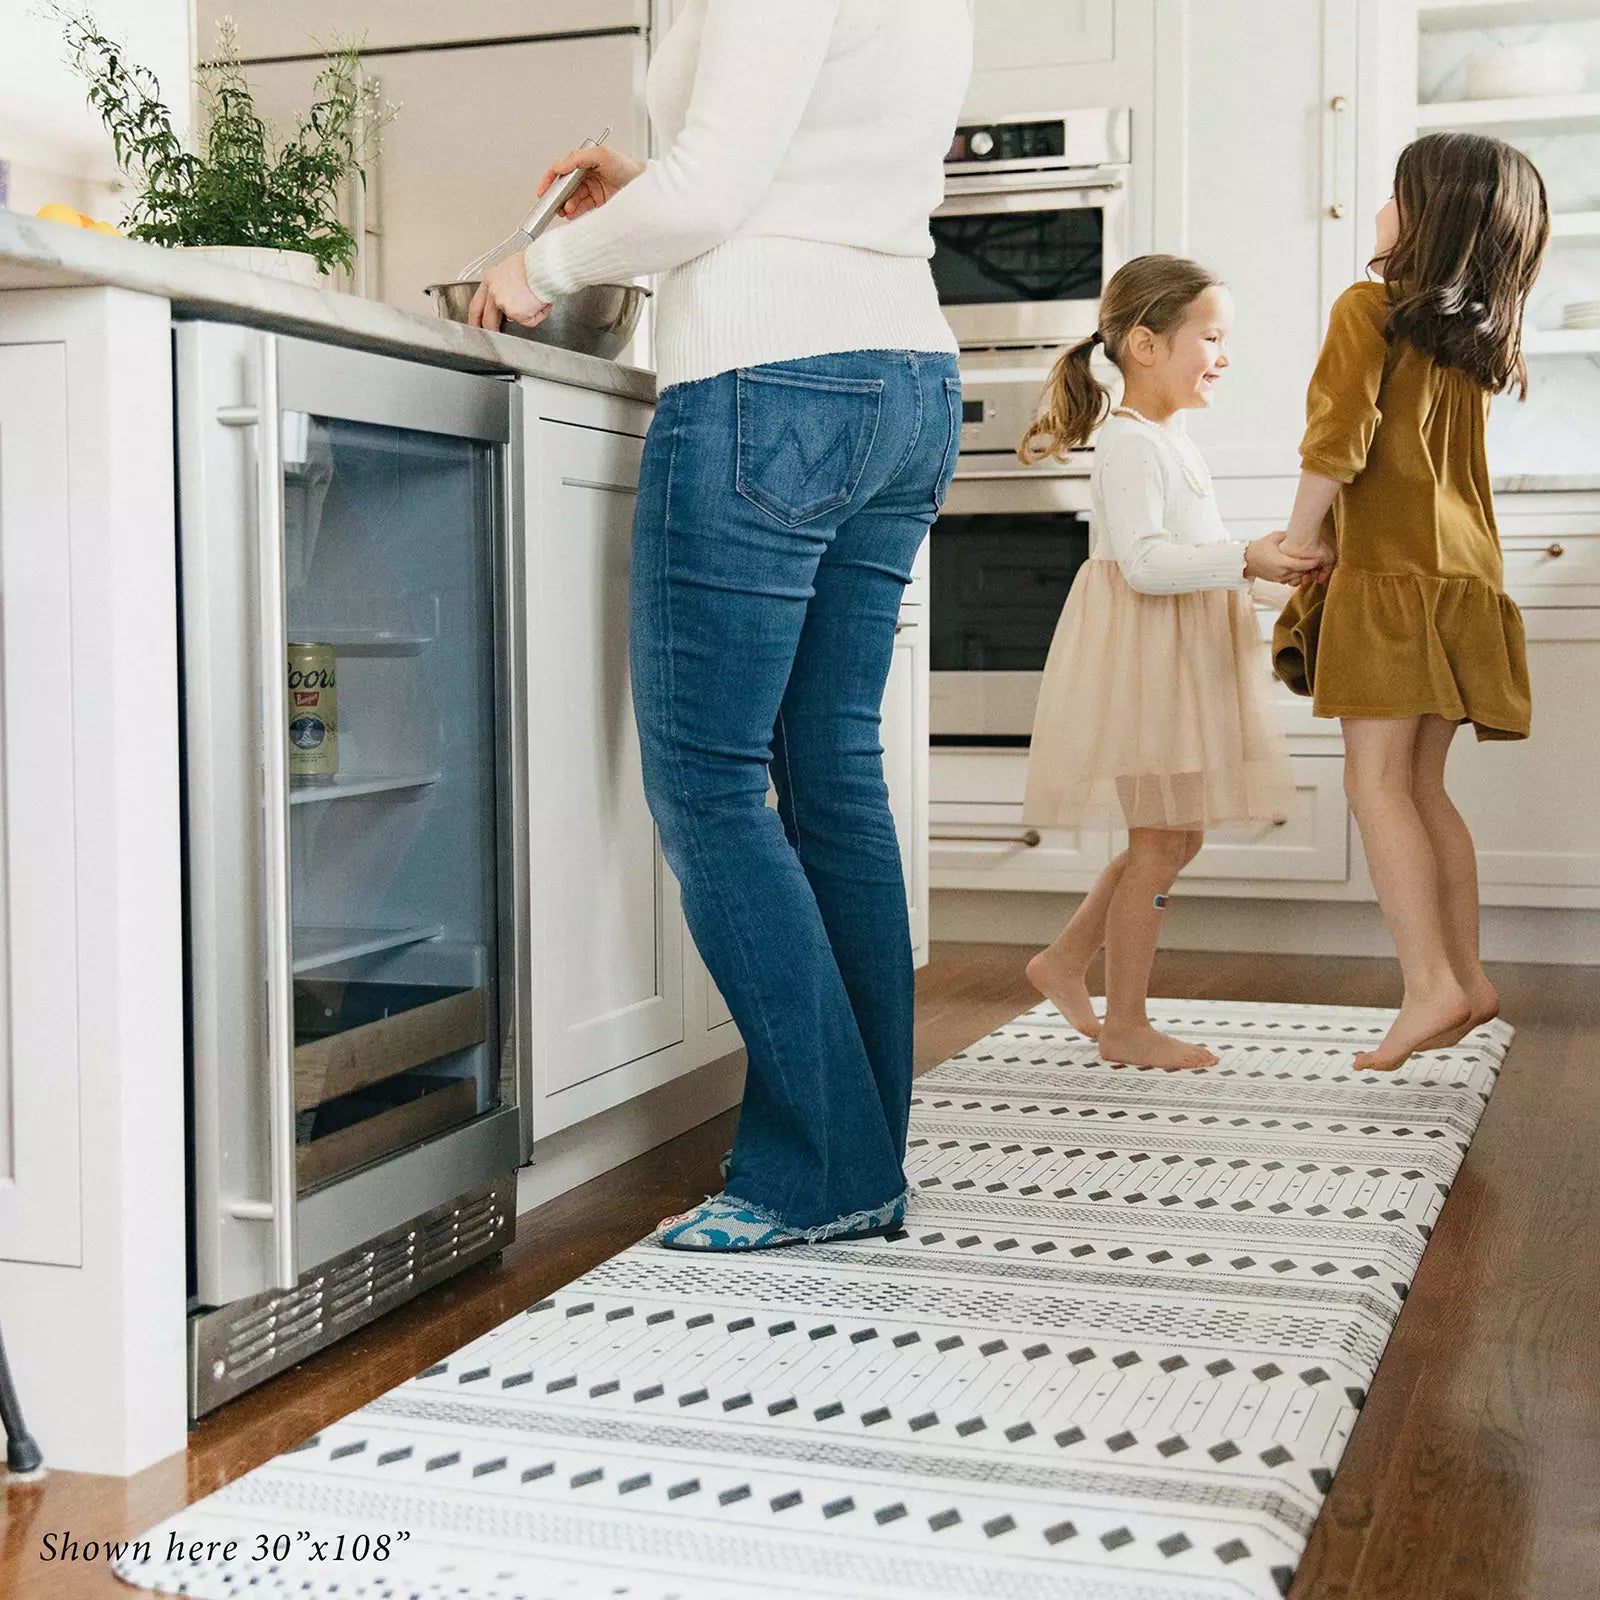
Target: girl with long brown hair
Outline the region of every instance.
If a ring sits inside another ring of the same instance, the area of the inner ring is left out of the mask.
[[[1357,1069],[1393,1070],[1414,1051],[1448,1047],[1498,1012],[1497,996],[1480,960],[1476,858],[1471,835],[1444,788],[1446,759],[1457,728],[1471,722],[1479,740],[1526,738],[1531,708],[1521,615],[1506,594],[1485,453],[1485,427],[1492,394],[1528,387],[1521,347],[1522,315],[1550,233],[1544,184],[1528,158],[1497,139],[1449,132],[1415,140],[1399,156],[1393,195],[1377,215],[1376,281],[1355,284],[1338,298],[1309,392],[1300,484],[1283,550],[1332,564],[1331,580],[1294,595],[1274,630],[1275,670],[1292,689],[1312,695],[1314,714],[1342,719],[1347,790],[1404,981],[1404,1002],[1378,1049],[1356,1058]]]
[[[1146,1015],[1148,987],[1167,892],[1210,828],[1280,818],[1290,807],[1290,770],[1268,708],[1261,642],[1247,588],[1251,578],[1298,582],[1318,570],[1320,556],[1286,557],[1278,533],[1247,543],[1231,539],[1218,514],[1205,462],[1183,432],[1184,413],[1207,406],[1228,364],[1231,303],[1227,289],[1194,261],[1149,254],[1123,266],[1104,288],[1097,333],[1068,351],[1056,365],[1039,420],[1021,446],[1025,461],[1063,453],[1094,439],[1090,557],[1077,574],[1049,651],[1032,738],[1024,817],[1035,826],[1127,827],[1129,847],[1108,866],[1060,936],[1028,964],[1028,977],[1081,1032],[1098,1039],[1102,1059],[1169,1069],[1203,1068],[1217,1061],[1212,1051],[1159,1033]],[[1084,974],[1102,944],[1106,951],[1106,1010],[1103,1024],[1090,1003]],[[1101,345],[1124,381],[1116,406],[1091,367],[1094,350]]]

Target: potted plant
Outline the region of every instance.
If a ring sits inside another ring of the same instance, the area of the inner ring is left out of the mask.
[[[223,256],[250,268],[313,283],[336,267],[351,268],[358,243],[337,212],[341,188],[352,177],[365,184],[365,165],[395,107],[378,105],[361,75],[358,47],[345,45],[329,55],[315,82],[314,102],[290,133],[279,138],[257,111],[243,70],[231,18],[219,23],[217,56],[196,69],[202,110],[195,151],[187,150],[175,131],[157,81],[150,70],[126,60],[117,42],[105,36],[87,13],[51,6],[63,25],[70,65],[88,82],[88,101],[110,133],[118,166],[135,193],[123,231],[135,239]]]

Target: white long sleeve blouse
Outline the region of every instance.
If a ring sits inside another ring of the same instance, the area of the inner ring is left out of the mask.
[[[653,60],[646,89],[651,116],[665,153],[600,209],[546,232],[525,254],[529,284],[546,299],[588,284],[661,273],[656,323],[658,371],[662,388],[740,367],[854,349],[956,350],[931,280],[929,214],[943,196],[943,162],[971,72],[971,0],[688,0]]]
[[[1114,413],[1097,433],[1091,479],[1090,559],[1116,561],[1130,587],[1142,594],[1167,595],[1213,589],[1250,588],[1244,573],[1246,543],[1231,538],[1219,515],[1207,468],[1197,448],[1180,432]]]

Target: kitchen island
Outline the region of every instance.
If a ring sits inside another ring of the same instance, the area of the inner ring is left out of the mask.
[[[507,894],[525,908],[514,1067],[522,1110],[522,1168],[507,1200],[520,1213],[737,1103],[743,1071],[739,1036],[692,946],[643,796],[628,688],[626,580],[633,497],[656,385],[649,372],[241,271],[214,261],[0,212],[0,769],[4,798],[0,904],[0,1321],[30,1425],[53,1468],[127,1474],[183,1448],[192,1394],[186,1309],[194,1306],[192,1149],[186,1143],[186,859],[180,594],[177,351],[200,324],[240,351],[262,330],[283,348],[355,350],[369,373],[489,374],[512,383],[512,432],[494,479],[506,510],[511,713],[525,878]],[[207,551],[258,525],[262,490],[241,479],[229,498],[191,498],[184,479],[185,549]],[[346,783],[292,808],[298,827],[440,779],[421,770],[394,780]],[[357,642],[352,681],[377,649],[400,659],[433,649],[425,619],[416,642]],[[255,419],[206,414],[251,437]]]

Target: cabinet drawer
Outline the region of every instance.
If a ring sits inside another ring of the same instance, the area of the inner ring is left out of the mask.
[[[1034,830],[1023,826],[1020,806],[957,806],[931,806],[930,839],[930,884],[934,889],[995,889],[1049,891],[1085,891],[1110,858],[1110,837],[1106,834],[1066,829]]]
[[[1027,748],[992,750],[936,748],[930,753],[930,799],[936,805],[999,805],[1017,807],[1019,817],[1025,791],[1028,756]]]
[[[1535,609],[1600,605],[1600,533],[1531,535],[1513,534],[1502,536],[1505,588],[1521,607]]]
[[[1349,875],[1349,818],[1343,787],[1343,761],[1337,758],[1316,756],[1290,758],[1295,783],[1294,810],[1282,823],[1264,822],[1245,827],[1208,832],[1204,847],[1182,875],[1189,880],[1301,881],[1323,883],[1347,882]]]

